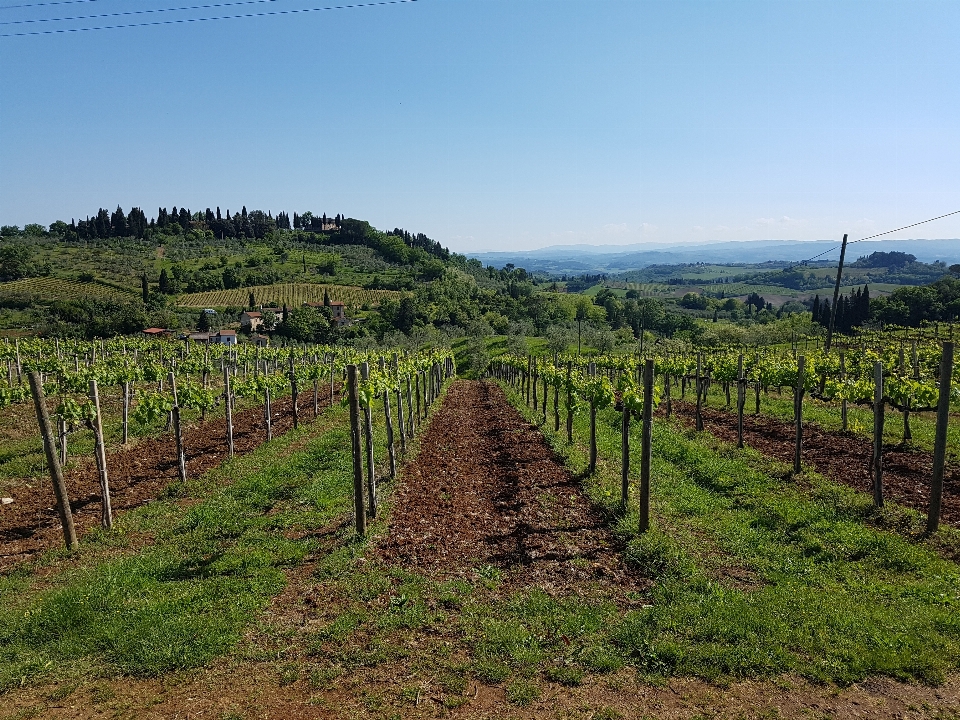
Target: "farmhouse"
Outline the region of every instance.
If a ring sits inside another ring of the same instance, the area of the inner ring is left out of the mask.
[[[349,320],[345,313],[346,304],[339,301],[331,301],[329,305],[333,315],[333,319],[339,327],[349,324]],[[310,302],[304,302],[302,306],[309,307],[320,308],[324,307],[324,303]]]
[[[246,311],[241,314],[240,319],[241,327],[252,332],[258,330],[263,324],[263,313],[256,311]]]
[[[269,337],[265,335],[255,333],[251,335],[251,342],[253,342],[255,346],[260,347],[269,347]]]

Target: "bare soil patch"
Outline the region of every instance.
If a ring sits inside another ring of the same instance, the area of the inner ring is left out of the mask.
[[[869,439],[851,432],[826,431],[814,423],[804,422],[802,461],[832,480],[868,493],[872,492],[871,460],[872,444]],[[904,448],[898,445],[886,444],[883,451],[883,481],[885,497],[905,506],[926,513],[929,501],[929,486],[932,473],[932,454]],[[795,425],[775,418],[744,414],[744,443],[768,457],[793,464]],[[953,524],[960,522],[960,467],[946,466],[942,507],[942,521]],[[702,411],[705,429],[720,440],[737,443],[736,413],[705,407]],[[673,412],[685,426],[694,427],[695,405],[688,402],[673,400]]]
[[[62,531],[51,484],[48,477],[31,486],[24,484],[13,497],[14,503],[0,507],[0,574],[32,559],[45,550],[62,545]],[[155,499],[172,483],[178,480],[176,441],[171,432],[156,438],[144,438],[129,446],[107,455],[112,510],[116,513],[138,507]],[[228,459],[225,420],[220,416],[184,428],[184,442],[188,477],[196,477]],[[100,525],[101,493],[96,465],[91,459],[71,471],[65,476],[78,536]],[[264,409],[260,406],[236,412],[233,417],[235,454],[242,455],[253,451],[265,441]],[[288,397],[272,402],[273,435],[277,437],[293,427],[292,399]],[[298,400],[298,408],[301,420],[313,418],[313,392],[302,392]],[[320,394],[320,408],[329,406],[329,395]]]
[[[418,456],[404,468],[394,498],[389,535],[377,553],[387,563],[395,563],[438,578],[465,577],[488,565],[506,572],[507,586],[533,585],[550,592],[583,590],[598,581],[621,591],[644,589],[649,582],[626,567],[605,520],[582,492],[579,481],[547,445],[541,433],[511,406],[499,386],[489,382],[455,381],[420,442]]]

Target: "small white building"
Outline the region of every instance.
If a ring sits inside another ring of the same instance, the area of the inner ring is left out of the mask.
[[[225,345],[232,346],[237,345],[237,333],[233,330],[221,330],[210,337],[210,342],[217,342]]]

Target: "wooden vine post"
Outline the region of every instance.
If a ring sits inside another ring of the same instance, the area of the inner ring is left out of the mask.
[[[560,393],[560,386],[555,377],[554,392],[554,433],[559,432],[560,428],[560,413],[559,409]],[[556,369],[556,361],[554,364],[554,372]]]
[[[299,424],[299,417],[298,400],[299,390],[295,372],[294,359],[292,350],[289,357],[289,378],[291,389],[293,428],[298,430]]]
[[[168,373],[168,382],[173,398],[173,406],[172,411],[173,427],[176,440],[176,445],[178,460],[178,471],[180,482],[187,482],[185,451],[183,441],[181,419],[175,379],[174,372]]]
[[[846,396],[841,399],[841,417],[842,429],[845,433],[848,429],[848,409]],[[842,351],[839,358],[840,360],[840,379],[842,383],[846,380],[845,355]]]
[[[226,435],[228,454],[229,458],[233,458],[234,454],[233,422],[232,415],[231,389],[230,372],[228,364],[224,364],[224,389],[225,411]]]
[[[363,435],[366,466],[366,479],[369,509],[369,517],[375,518],[377,513],[377,493],[373,455],[372,415],[371,408],[372,397],[367,396],[367,401],[362,404],[363,420]],[[370,379],[369,364],[365,360],[360,367],[361,379],[366,382]]]
[[[796,386],[794,390],[795,434],[794,474],[799,474],[801,471],[801,464],[803,437],[802,406],[803,401],[804,389],[805,356],[801,355],[797,357],[797,379]]]
[[[589,473],[592,474],[596,471],[597,457],[596,418],[596,405],[594,399],[591,394],[590,403],[590,437]],[[596,375],[596,364],[592,361],[589,365],[589,375],[592,380]]]
[[[531,373],[532,397],[532,406],[535,412],[538,408],[538,374],[537,359],[531,355]]]
[[[104,529],[112,529],[112,513],[109,486],[109,482],[104,439],[101,418],[100,403],[97,383],[95,379],[91,379],[89,385],[89,392],[94,411],[94,417],[92,421],[95,440],[95,455],[101,492],[102,503],[101,524]]]
[[[128,444],[129,438],[129,421],[130,399],[131,390],[129,381],[124,381],[122,384],[123,399],[122,397],[122,445]]]
[[[401,452],[406,454],[406,436],[404,418],[404,408],[403,403],[401,381],[399,377],[399,359],[397,353],[394,352],[392,360],[394,369],[397,375],[396,397],[397,403],[397,426],[399,431],[401,447]]]
[[[704,428],[702,416],[702,412],[703,390],[705,383],[702,377],[702,353],[698,353],[697,358],[696,376],[695,383],[696,399],[695,426],[697,431],[703,431]]]
[[[623,401],[621,432],[621,511],[625,514],[628,508],[629,494],[630,445],[630,434],[631,412],[627,404]]]
[[[416,420],[414,417],[412,389],[412,379],[409,373],[406,377],[406,389],[407,411],[409,424],[408,435],[411,439],[414,437],[416,430]]]
[[[271,394],[269,386],[265,386],[264,397],[265,401],[264,408],[265,426],[266,434],[266,440],[269,442],[272,438],[272,413]]]
[[[567,439],[570,444],[573,440],[573,411],[572,382],[572,361],[568,361],[566,368],[566,401],[567,405],[566,414],[566,423]]]
[[[672,413],[671,388],[671,379],[669,374],[665,373],[664,376],[664,387],[665,409],[665,414],[666,418],[670,418]]]
[[[394,433],[391,409],[389,387],[383,391],[382,399],[385,419],[387,445],[389,461],[389,468],[391,480],[396,477],[396,452],[394,438]],[[382,374],[385,372],[385,361],[382,356],[379,360],[379,368]]]
[[[28,380],[32,393],[39,427],[43,441],[44,450],[53,486],[54,494],[57,500],[57,508],[61,523],[65,545],[68,550],[75,550],[78,545],[69,499],[61,465],[57,456],[53,430],[46,405],[41,381],[39,375],[36,371],[30,371],[28,375]]]
[[[744,446],[743,436],[744,422],[744,410],[746,395],[746,382],[743,365],[744,359],[742,352],[738,358],[737,383],[737,433],[738,441],[737,445],[741,450]]]
[[[353,364],[347,364],[347,390],[350,413],[352,455],[353,463],[355,518],[356,531],[358,535],[366,535],[366,518],[364,502],[363,473],[361,442],[360,417],[357,365]]]
[[[928,511],[927,532],[932,533],[936,531],[939,525],[943,487],[943,479],[949,419],[951,387],[952,383],[954,346],[953,342],[944,342],[939,377],[939,395],[937,411],[937,421],[935,433],[930,502]]]
[[[654,361],[651,357],[645,360],[644,373],[644,392],[641,445],[640,495],[639,500],[639,532],[646,532],[650,525],[650,482],[652,435],[652,413],[653,407]]]
[[[882,363],[878,362],[874,364],[874,437],[872,462],[873,474],[873,498],[875,507],[883,507],[882,462],[882,450],[884,419],[883,374]]]

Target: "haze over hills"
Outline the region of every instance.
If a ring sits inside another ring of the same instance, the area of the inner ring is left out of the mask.
[[[657,264],[673,264],[703,262],[724,264],[741,263],[749,264],[780,261],[799,262],[835,248],[818,259],[836,261],[839,257],[839,241],[796,241],[762,240],[689,245],[650,243],[623,245],[555,245],[530,251],[465,253],[469,257],[479,259],[483,264],[501,268],[509,263],[532,272],[559,274],[602,273],[617,273]],[[949,264],[960,262],[960,239],[908,239],[867,241],[849,244],[847,252],[848,263],[876,251],[910,253],[923,262],[943,261]]]

